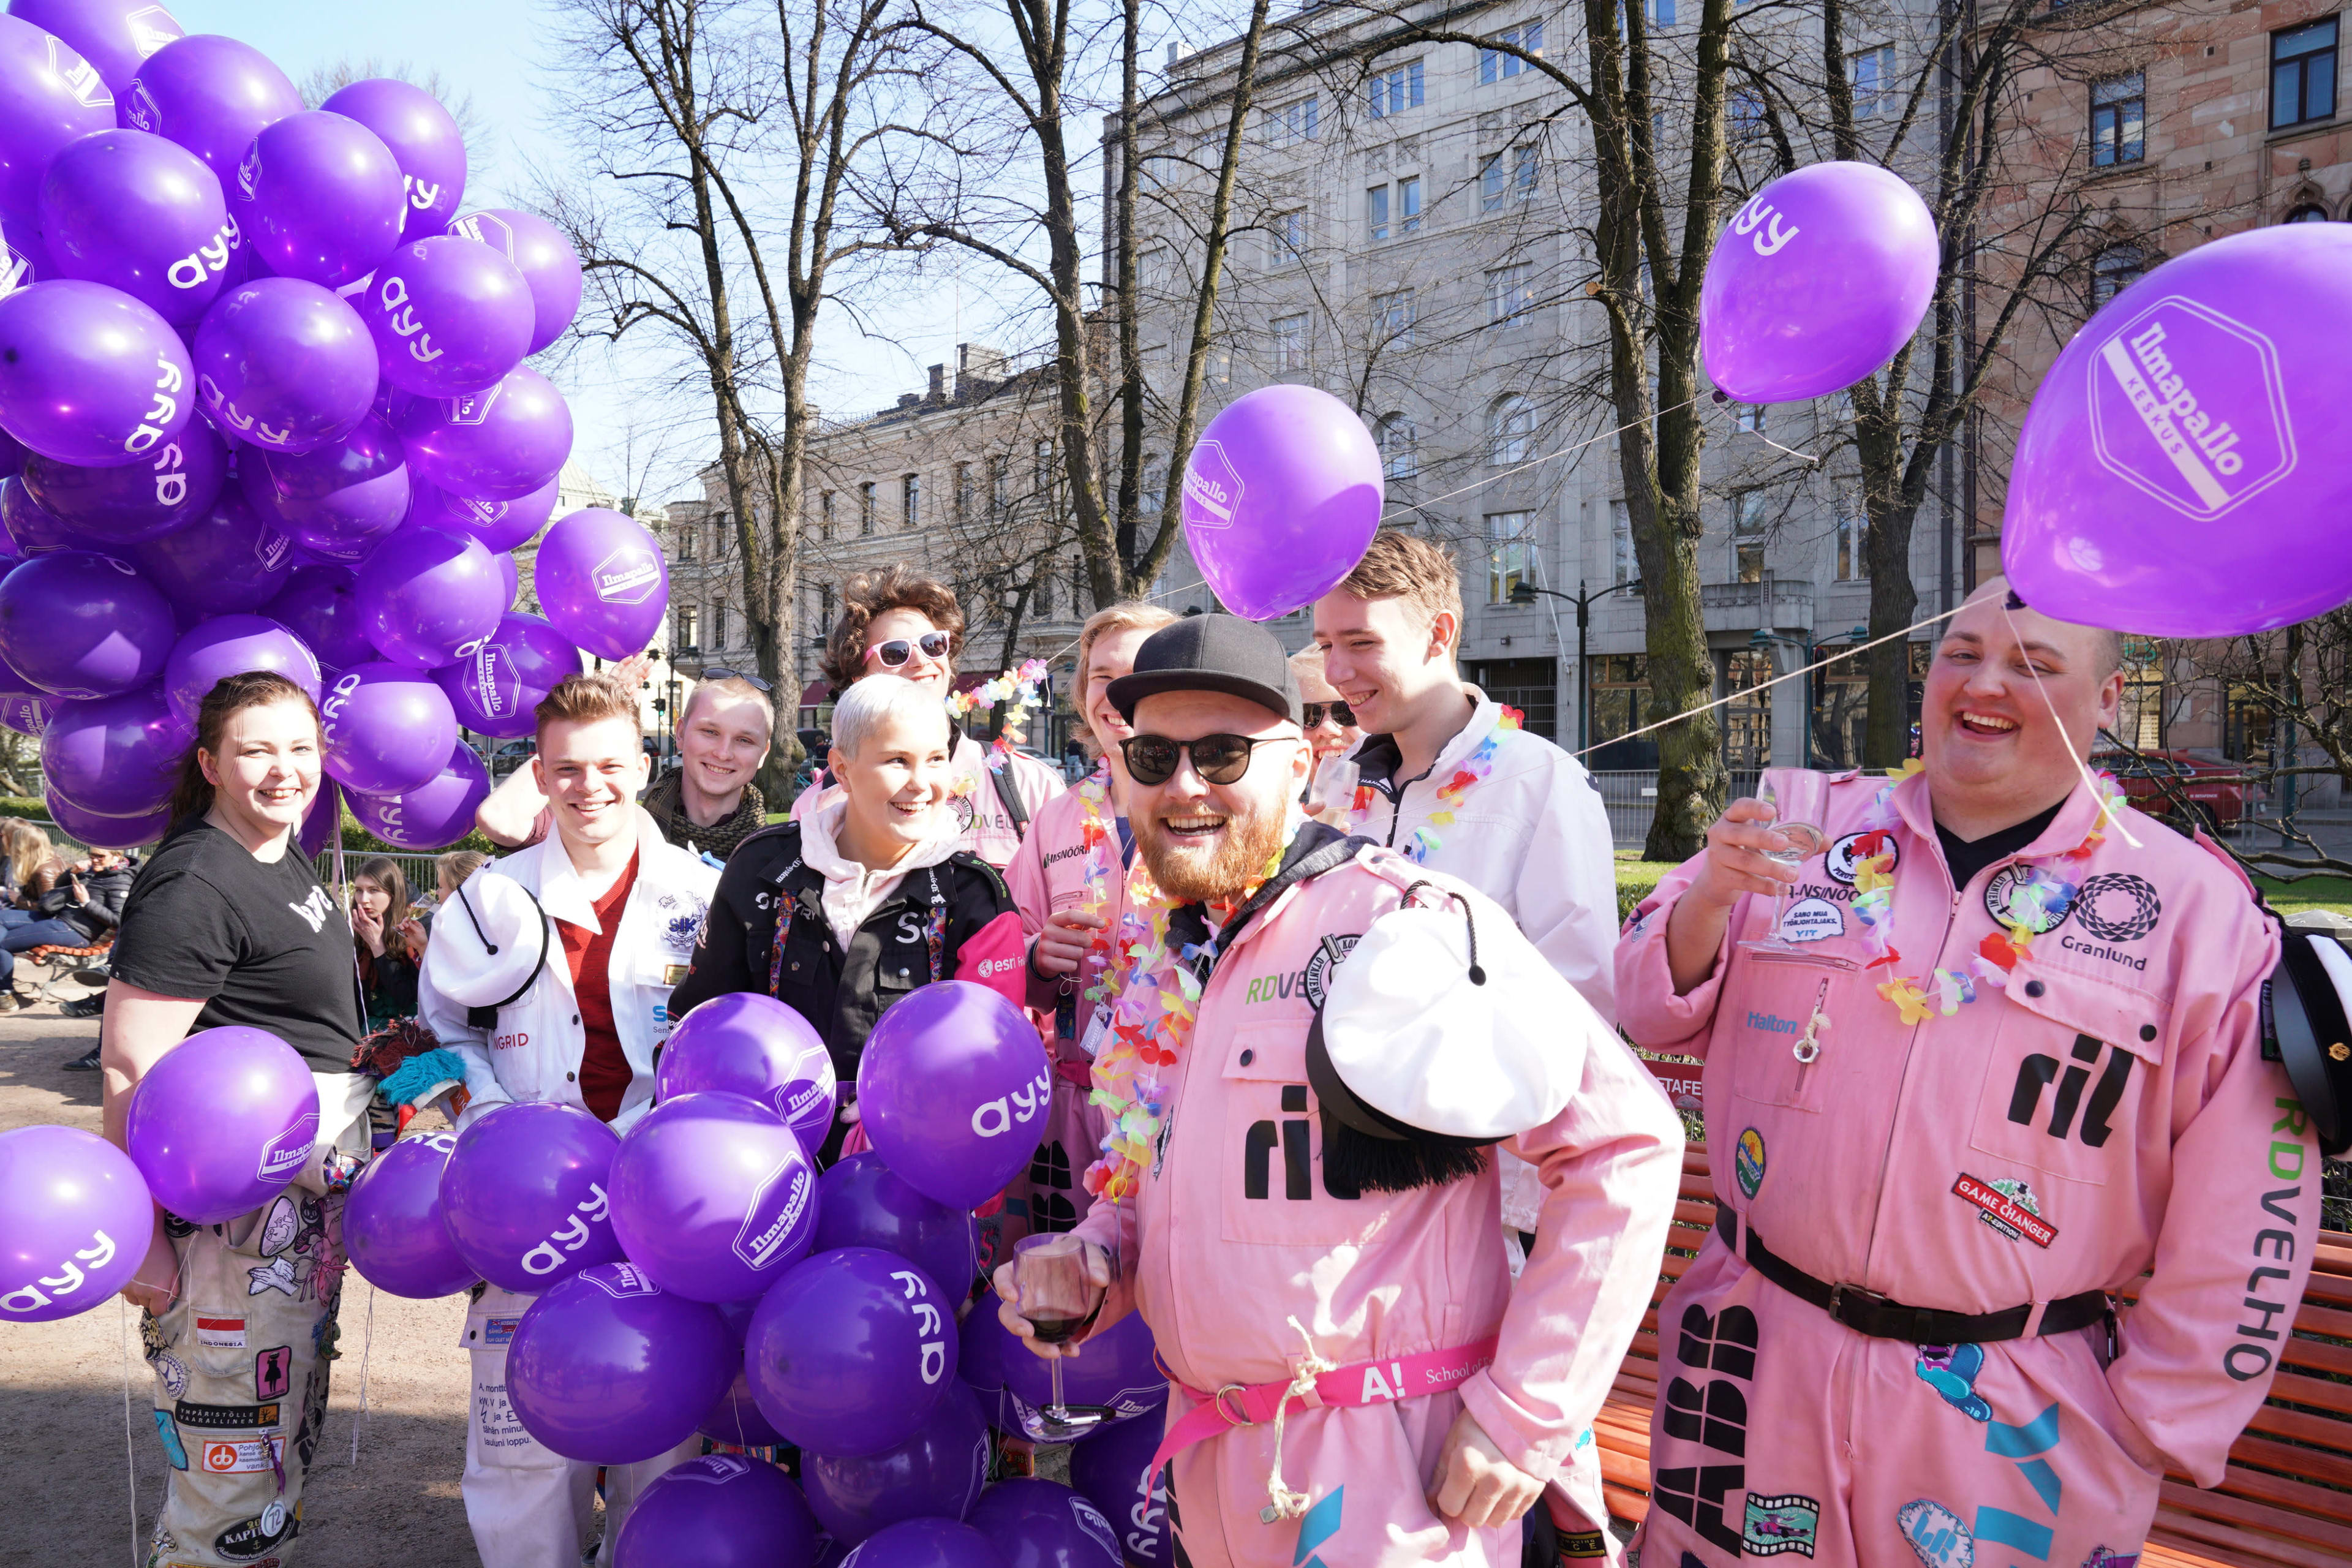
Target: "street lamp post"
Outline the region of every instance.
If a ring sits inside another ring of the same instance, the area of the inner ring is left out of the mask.
[[[1517,605],[1533,605],[1538,595],[1559,598],[1575,605],[1578,638],[1579,692],[1577,730],[1578,752],[1580,756],[1589,747],[1589,700],[1591,687],[1588,671],[1587,653],[1590,605],[1617,592],[1639,592],[1642,585],[1639,578],[1594,592],[1588,592],[1581,579],[1576,595],[1539,587],[1522,580],[1514,584],[1507,602]]]

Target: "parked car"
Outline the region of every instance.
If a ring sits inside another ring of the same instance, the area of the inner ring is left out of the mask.
[[[499,743],[486,758],[488,772],[493,781],[502,779],[522,765],[535,753],[536,744],[535,737],[526,737]]]
[[[2094,753],[2091,765],[2112,773],[2135,805],[2147,814],[2179,823],[2185,804],[2208,829],[2231,829],[2242,821],[2251,785],[2240,765],[2184,750],[2158,752],[2105,751]]]

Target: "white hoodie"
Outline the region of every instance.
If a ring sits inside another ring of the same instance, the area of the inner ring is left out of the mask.
[[[963,845],[960,833],[952,828],[920,843],[890,869],[877,871],[842,855],[836,837],[847,808],[844,800],[814,809],[800,820],[803,862],[826,879],[820,902],[830,930],[844,950],[872,912],[891,897],[906,874],[947,861]]]

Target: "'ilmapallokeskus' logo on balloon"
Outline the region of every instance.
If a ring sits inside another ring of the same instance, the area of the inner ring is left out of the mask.
[[[160,135],[163,118],[161,109],[151,89],[144,81],[134,81],[128,113],[131,127]]]
[[[304,1114],[263,1147],[257,1171],[258,1179],[265,1181],[289,1180],[307,1161],[315,1142],[319,1119],[316,1111]]]
[[[523,686],[509,650],[502,644],[485,644],[465,664],[463,677],[477,706],[485,716],[496,719],[510,718],[520,711]]]
[[[775,1258],[807,1211],[815,1183],[809,1166],[802,1160],[789,1160],[780,1163],[756,1188],[747,1216],[731,1247],[735,1255],[746,1266],[755,1270],[766,1268]]]
[[[478,426],[485,423],[503,390],[502,383],[479,393],[443,400],[447,410],[446,423],[454,426]]]
[[[0,299],[4,299],[41,280],[32,257],[12,247],[0,242]]]
[[[132,46],[142,60],[166,45],[184,36],[184,30],[163,6],[150,6],[129,15],[123,21]]]
[[[2219,518],[2294,471],[2296,448],[2274,345],[2266,335],[2199,301],[2172,295],[2152,302],[2109,334],[2095,349],[2102,368],[2089,378],[2091,423],[2096,454],[2104,467],[2177,511],[2202,520]]]
[[[492,247],[511,260],[514,257],[514,237],[511,226],[492,214],[478,212],[462,216],[451,224],[451,232]]]
[[[1073,1496],[1067,1500],[1076,1522],[1088,1536],[1100,1543],[1110,1559],[1115,1562],[1121,1560],[1121,1551],[1117,1533],[1107,1518],[1086,1497]]]
[[[617,1300],[656,1296],[663,1293],[660,1288],[635,1264],[621,1262],[583,1271],[580,1277]]]
[[[640,545],[625,545],[601,561],[593,570],[593,580],[598,599],[610,605],[634,605],[645,602],[660,584],[661,570],[659,562]]]
[[[1182,483],[1182,497],[1191,522],[1197,528],[1230,528],[1244,490],[1244,482],[1219,443],[1213,440],[1198,442],[1185,469]]]
[[[76,56],[58,38],[51,37],[47,39],[49,69],[66,87],[82,107],[92,109],[113,106],[114,100],[96,68]]]

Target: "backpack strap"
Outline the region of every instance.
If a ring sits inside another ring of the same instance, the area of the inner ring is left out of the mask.
[[[1031,815],[1010,777],[1012,764],[1009,755],[1002,766],[987,766],[984,770],[989,775],[995,792],[1012,821],[1017,843],[1024,840]]]

